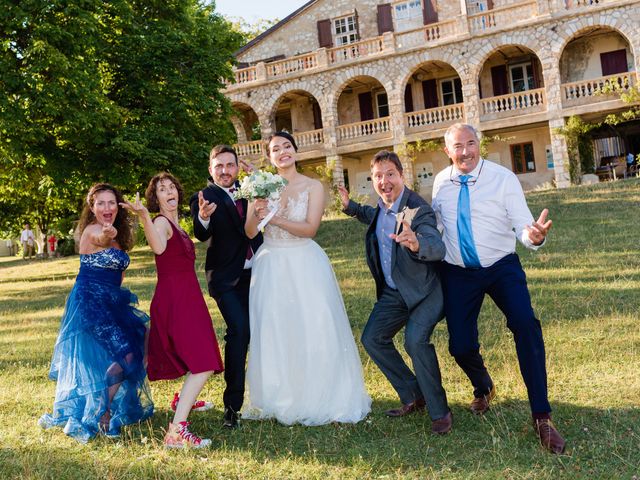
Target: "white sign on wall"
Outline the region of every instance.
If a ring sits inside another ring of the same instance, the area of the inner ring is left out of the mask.
[[[356,194],[368,195],[372,193],[373,191],[372,183],[371,179],[371,175],[369,171],[361,172],[356,174]]]
[[[419,183],[420,189],[433,186],[434,178],[433,165],[430,161],[425,163],[419,163],[415,165],[415,175]]]

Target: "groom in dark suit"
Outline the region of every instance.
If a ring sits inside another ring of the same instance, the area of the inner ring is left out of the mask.
[[[238,426],[238,413],[243,403],[245,379],[245,366],[250,336],[248,303],[252,256],[263,241],[260,234],[252,240],[248,240],[244,230],[247,208],[247,200],[233,200],[233,193],[236,189],[239,169],[237,154],[231,146],[219,145],[212,149],[210,156],[208,187],[192,196],[190,203],[194,226],[194,235],[201,241],[208,241],[205,269],[209,292],[216,302],[227,327],[225,338],[225,371],[224,375],[226,386],[223,397],[224,407],[223,427],[234,428]]]
[[[385,412],[390,417],[400,417],[427,408],[432,420],[432,432],[438,434],[448,433],[452,427],[452,416],[447,404],[446,394],[442,386],[439,366],[434,346],[430,342],[431,334],[443,315],[443,299],[440,281],[435,266],[445,256],[445,247],[437,230],[435,215],[429,204],[416,193],[404,186],[403,167],[396,153],[383,150],[375,155],[371,163],[372,183],[379,198],[377,208],[353,202],[344,186],[339,188],[344,212],[369,226],[365,237],[367,261],[376,283],[377,300],[362,335],[362,343],[373,360],[385,375],[399,395],[402,407]],[[393,337],[405,326],[405,348],[412,360],[415,373],[408,367],[394,345]]]

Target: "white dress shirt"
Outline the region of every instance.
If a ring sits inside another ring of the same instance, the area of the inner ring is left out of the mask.
[[[469,184],[471,219],[474,242],[482,267],[488,267],[504,257],[515,252],[516,237],[527,248],[534,250],[540,247],[532,244],[525,228],[533,223],[534,219],[527,205],[522,188],[515,174],[506,168],[482,158],[475,169],[470,173]],[[457,226],[457,210],[460,185],[450,180],[457,180],[462,173],[452,165],[437,174],[434,181],[432,205],[437,217],[439,229],[442,233],[446,249],[445,261],[451,264],[464,267],[459,246]]]

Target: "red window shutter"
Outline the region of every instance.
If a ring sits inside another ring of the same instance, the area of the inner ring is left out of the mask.
[[[602,53],[600,55],[602,71],[603,76],[613,75],[619,73],[627,72],[628,70],[626,50],[624,49]]]
[[[539,61],[536,59],[532,59],[532,63],[533,81],[534,85],[533,86],[534,89],[541,88],[542,84],[540,75],[539,71],[540,65]]]
[[[422,82],[423,93],[424,99],[425,109],[434,108],[438,107],[437,83],[435,79],[430,79]]]
[[[424,4],[423,11],[423,23],[426,25],[433,23],[437,23],[438,21],[437,4],[437,0],[423,0]]]
[[[493,0],[487,0],[487,10],[492,10],[494,7]]]
[[[404,99],[405,109],[405,113],[413,112],[414,110],[413,103],[412,90],[411,86],[412,87],[410,83],[408,83],[405,88]]]
[[[358,41],[361,39],[359,29],[359,19],[357,10],[354,9],[354,20],[356,31],[356,40]]]
[[[498,65],[491,68],[491,73],[493,88],[493,96],[497,96],[504,95],[508,93],[507,69],[506,65]]]
[[[379,35],[389,31],[393,31],[392,10],[391,4],[387,3],[388,4],[381,4],[377,6],[377,17],[378,31]]]
[[[373,111],[372,94],[370,92],[359,93],[358,98],[360,111],[360,115],[361,121],[371,120],[374,118]]]
[[[332,20],[328,19],[317,21],[318,35],[318,39],[320,48],[324,47],[329,48],[333,47],[332,28],[331,21]]]

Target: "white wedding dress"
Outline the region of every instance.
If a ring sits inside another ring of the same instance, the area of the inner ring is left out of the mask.
[[[242,419],[275,419],[284,424],[322,425],[332,422],[359,422],[370,412],[371,400],[365,389],[361,364],[340,291],[327,255],[312,239],[297,237],[276,226],[266,225],[264,232],[264,242],[254,257],[250,291],[250,320],[251,336],[247,375],[248,393],[242,413]],[[310,192],[305,191],[292,200],[278,213],[289,220],[303,221],[306,217]]]

